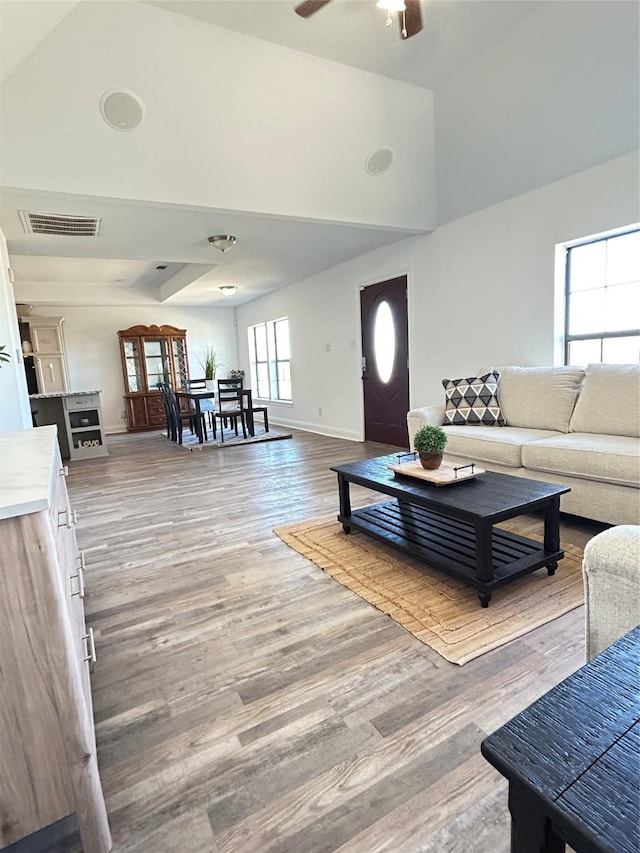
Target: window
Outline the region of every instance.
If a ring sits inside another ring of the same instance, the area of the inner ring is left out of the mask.
[[[634,228],[618,234],[598,237],[569,246],[566,255],[565,364],[585,364],[598,362],[619,363],[631,363],[640,361],[640,229]]]
[[[290,402],[292,398],[290,362],[289,331],[288,318],[283,318],[249,327],[248,338],[252,385],[256,391],[256,397],[269,400]]]

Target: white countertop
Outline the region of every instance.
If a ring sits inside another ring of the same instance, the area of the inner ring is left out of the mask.
[[[52,425],[12,432],[0,432],[0,519],[9,518],[44,510],[50,507],[53,490],[52,467],[52,455],[57,443],[57,428]]]
[[[86,396],[96,394],[100,394],[101,390],[93,390],[91,391],[61,392],[37,394],[29,395],[31,399],[56,398],[78,396]]]

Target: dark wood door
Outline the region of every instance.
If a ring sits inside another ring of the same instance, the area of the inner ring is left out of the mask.
[[[360,293],[363,365],[362,372],[365,426],[365,440],[384,443],[403,448],[408,447],[408,438],[406,416],[409,408],[408,327],[407,296],[407,276],[402,276],[362,288]]]

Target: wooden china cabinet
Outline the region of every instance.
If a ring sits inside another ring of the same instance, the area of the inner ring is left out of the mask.
[[[166,425],[165,412],[161,394],[157,387],[157,382],[168,382],[174,390],[183,389],[189,375],[186,339],[186,330],[167,325],[158,326],[154,325],[149,326],[137,325],[118,332],[121,354],[125,392],[125,408],[128,431],[160,429]]]

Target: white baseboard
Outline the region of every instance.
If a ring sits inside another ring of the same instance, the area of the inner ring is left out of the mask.
[[[297,429],[303,431],[314,433],[330,437],[341,438],[347,440],[361,442],[362,440],[358,434],[351,430],[337,429],[327,426],[323,424],[278,418],[277,421],[270,415],[269,422],[281,427]]]
[[[361,437],[353,431],[340,429],[335,429],[322,424],[292,420],[288,420],[279,418],[277,420],[270,416],[268,421],[275,426],[294,429],[331,437],[340,438],[351,441],[362,442]],[[122,434],[127,432],[126,426],[118,425],[106,426],[104,430],[106,435],[117,434]]]

